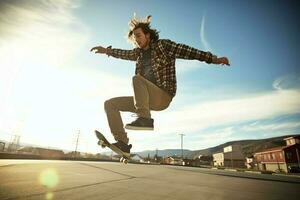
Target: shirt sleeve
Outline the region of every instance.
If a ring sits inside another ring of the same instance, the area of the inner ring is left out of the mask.
[[[184,59],[188,59],[192,60],[194,59],[202,61],[204,61],[207,63],[212,63],[217,57],[210,52],[208,51],[209,52],[202,51],[184,44],[178,44],[170,40],[162,40],[162,44],[165,51],[168,55],[177,58]]]
[[[111,46],[109,46],[108,49],[110,49],[110,52],[106,54],[109,56],[110,56],[121,59],[127,60],[136,61],[138,57],[138,49],[136,48],[132,50],[125,50],[121,49],[111,48]]]

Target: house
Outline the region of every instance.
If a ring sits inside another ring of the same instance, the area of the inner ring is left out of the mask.
[[[194,160],[191,160],[190,166],[211,166],[213,162],[213,157],[210,155],[201,155],[201,154],[196,156],[192,159]]]
[[[231,145],[224,148],[223,147],[223,152],[213,154],[213,160],[214,166],[225,167],[230,167],[235,168],[233,167],[240,168],[244,168],[245,166],[245,158],[241,150],[241,146],[239,145]]]
[[[139,162],[144,163],[145,162],[144,159],[145,158],[143,158],[139,155],[138,154],[134,154],[133,156],[132,154],[131,160],[135,162]]]
[[[254,156],[256,162],[259,170],[265,170],[277,172],[284,172],[288,173],[288,169],[294,167],[299,167],[300,169],[300,134],[299,136],[293,137],[289,137],[284,139],[286,142],[286,146],[279,147],[265,150],[265,151],[255,153]]]
[[[213,160],[214,166],[218,166],[216,167],[220,166],[224,166],[224,153],[222,152],[218,153],[213,154]]]
[[[183,161],[182,162],[181,165],[186,166],[194,166],[194,160],[192,159],[185,158],[181,160]]]
[[[165,164],[178,165],[182,165],[183,161],[182,158],[174,156],[170,156],[165,158],[164,157],[164,162]]]

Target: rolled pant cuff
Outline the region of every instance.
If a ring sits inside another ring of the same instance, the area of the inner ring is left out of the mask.
[[[121,141],[126,144],[130,143],[129,142],[129,138],[127,137],[127,133],[118,134],[114,134],[113,132],[114,138],[116,141]]]

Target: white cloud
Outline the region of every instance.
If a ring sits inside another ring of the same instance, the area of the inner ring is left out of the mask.
[[[20,65],[24,67],[25,64],[45,64],[57,66],[62,66],[64,62],[74,55],[87,40],[88,35],[88,31],[85,25],[81,23],[72,13],[73,9],[72,3],[77,1],[56,1],[28,1],[24,2],[12,1],[14,2],[7,1],[1,2],[2,11],[0,15],[0,33],[1,37],[0,42],[0,49],[1,53],[5,59],[5,63],[2,60],[1,67]],[[46,61],[49,63],[42,63]]]
[[[206,128],[236,124],[253,120],[259,120],[282,115],[300,113],[300,90],[282,90],[280,91],[274,91],[263,94],[258,94],[254,96],[245,96],[241,98],[236,98],[224,100],[196,103],[192,105],[184,107],[178,110],[162,113],[161,119],[163,120],[161,123],[159,130],[163,133],[176,132],[180,131],[187,132],[193,132],[202,130]],[[170,126],[170,124],[176,124],[176,126]]]
[[[260,125],[256,124],[252,124],[245,126],[244,125],[241,129],[241,131],[252,131],[250,132],[259,131],[277,131],[293,129],[300,128],[300,122],[276,122],[278,123],[266,124]]]
[[[293,74],[289,74],[281,77],[275,80],[273,84],[273,88],[277,90],[290,89],[299,89],[300,87],[300,77]]]
[[[176,60],[176,73],[179,74],[190,72],[196,70],[203,68],[208,67],[208,64],[205,64],[207,63],[196,60],[183,60],[180,59]]]
[[[236,136],[235,135],[234,136],[235,132],[233,127],[225,127],[227,128],[220,129],[204,134],[200,134],[196,137],[190,142],[189,146],[191,146],[196,150],[212,147],[226,142],[228,141],[232,141],[237,140]]]
[[[205,36],[205,13],[202,17],[200,29],[200,36],[201,42],[203,46],[205,51],[212,51],[211,47],[207,40]]]

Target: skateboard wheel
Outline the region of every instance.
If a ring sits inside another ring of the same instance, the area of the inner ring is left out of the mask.
[[[120,163],[121,162],[125,164],[129,163],[128,162],[128,159],[127,159],[123,157],[121,157],[120,159]]]

